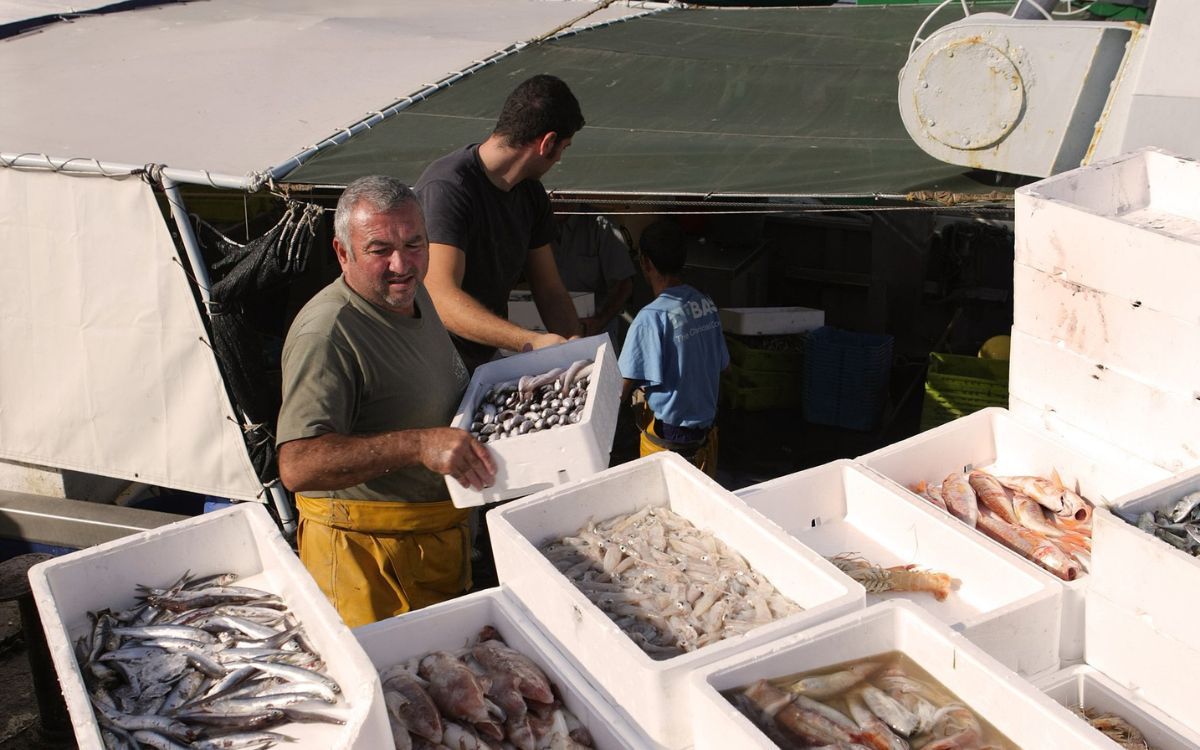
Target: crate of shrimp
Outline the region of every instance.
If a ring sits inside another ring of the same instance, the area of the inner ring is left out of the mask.
[[[498,466],[494,486],[473,491],[446,477],[451,498],[456,507],[470,507],[518,497],[593,474],[607,467],[617,421],[622,381],[611,341],[606,333],[493,361],[480,366],[473,375],[451,425],[468,431],[487,446]]]
[[[1200,736],[1188,730],[1162,711],[1095,668],[1085,665],[1076,665],[1052,674],[1036,682],[1035,686],[1058,703],[1073,712],[1078,718],[1119,747],[1140,750],[1192,750],[1200,745]]]
[[[1200,649],[1200,630],[1196,628],[1197,608],[1194,598],[1180,593],[1200,591],[1200,470],[1192,470],[1115,500],[1107,513],[1097,513],[1095,521],[1096,549],[1093,556],[1093,590],[1115,603],[1152,620],[1157,631],[1193,649]]]
[[[354,634],[379,672],[396,749],[427,746],[468,747],[563,748],[607,750],[640,750],[647,742],[626,715],[605,699],[546,639],[526,610],[504,588],[495,588],[355,629]]]
[[[248,503],[126,537],[41,563],[30,570],[30,583],[79,747],[241,747],[295,741],[306,747],[338,748],[377,747],[389,734],[377,676],[362,649],[285,542],[262,505]]]
[[[696,750],[838,747],[953,749],[975,748],[1099,750],[1110,746],[1066,710],[924,611],[907,602],[888,602],[736,655],[696,671],[689,680]]]
[[[1062,587],[998,550],[978,544],[972,531],[961,524],[946,525],[937,518],[935,508],[914,502],[910,494],[850,461],[842,460],[739,490],[737,494],[750,506],[808,547],[824,556],[867,589],[867,606],[897,598],[908,600],[959,632],[1009,668],[1029,676],[1058,668],[1059,624],[1062,604]]]
[[[715,659],[864,606],[863,588],[839,573],[832,564],[787,536],[678,455],[664,452],[607,470],[590,479],[545,492],[489,512],[487,516],[499,580],[526,606],[560,648],[642,727],[651,739],[673,749],[692,743],[682,682],[688,672]]]
[[[1067,662],[1083,657],[1083,611],[1088,568],[1091,563],[1093,506],[1109,504],[1116,497],[1164,478],[1166,471],[1097,441],[1082,448],[1069,445],[1036,428],[1021,423],[1003,408],[988,408],[858,458],[860,463],[939,510],[939,518],[947,523],[964,523],[976,531],[979,544],[999,546],[1059,581],[1064,588],[1060,658]]]

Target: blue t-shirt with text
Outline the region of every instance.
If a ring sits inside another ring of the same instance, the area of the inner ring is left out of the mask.
[[[717,307],[709,297],[688,285],[679,285],[667,289],[637,314],[630,327],[618,362],[623,377],[640,383],[645,390],[649,407],[661,421],[680,427],[705,428],[713,424],[717,411],[720,372],[729,365],[729,355],[722,332]]]

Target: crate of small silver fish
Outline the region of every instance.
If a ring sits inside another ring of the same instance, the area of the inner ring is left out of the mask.
[[[615,750],[639,750],[647,746],[647,741],[624,714],[606,700],[548,641],[529,614],[504,588],[494,588],[359,628],[353,632],[380,673],[396,750],[444,745],[453,748],[512,747],[524,750],[544,748]]]
[[[913,500],[910,494],[850,461],[842,460],[739,490],[737,496],[806,545],[823,555],[867,589],[867,607],[890,598],[906,598],[958,631],[1009,668],[1030,676],[1059,667],[1059,622],[1062,606],[1062,588],[999,550],[978,543],[975,532],[960,524],[944,524],[933,507]]]
[[[727,748],[870,748],[878,750],[964,750],[968,748],[1043,750],[1050,748],[1092,749],[1111,748],[1107,741],[1069,712],[911,602],[892,601],[736,655],[696,671],[690,680],[697,750],[723,750]]]
[[[518,497],[587,476],[607,467],[616,425],[622,381],[607,333],[485,363],[476,370],[450,426],[466,429],[487,445],[498,466],[494,486],[479,491],[463,488],[456,480],[446,478],[452,501],[461,508]]]
[[[389,733],[377,677],[366,655],[284,541],[263,506],[247,503],[50,560],[30,570],[30,583],[80,748],[264,748],[279,744],[327,748],[375,747]]]
[[[1124,750],[1193,750],[1200,745],[1200,736],[1181,726],[1173,719],[1100,671],[1087,665],[1075,665],[1039,680],[1034,684],[1059,704],[1069,709],[1090,726]]]
[[[838,573],[830,563],[783,533],[678,455],[664,452],[607,470],[587,480],[545,492],[488,513],[498,576],[573,661],[637,721],[651,739],[669,748],[686,747],[692,740],[682,680],[691,670],[727,655],[862,607],[863,587]]]
[[[1194,593],[1200,590],[1200,481],[1200,470],[1193,470],[1140,491],[1116,499],[1107,513],[1096,513],[1096,549],[1093,555],[1093,582],[1096,592],[1119,606],[1149,617],[1158,632],[1192,649],[1200,650],[1200,630],[1196,626],[1199,610]]]

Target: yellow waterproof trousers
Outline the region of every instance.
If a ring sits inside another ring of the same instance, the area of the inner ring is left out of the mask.
[[[640,432],[640,456],[644,457],[661,451],[668,450],[678,453],[706,474],[715,478],[718,453],[718,432],[716,426],[711,427],[700,445],[674,443],[663,438],[656,433],[654,415],[648,408],[644,408],[637,421]]]
[[[450,501],[427,503],[388,502],[307,497],[296,494],[299,517],[297,540],[299,558],[348,626],[353,628],[453,598],[470,589],[470,536],[467,510],[455,508]]]

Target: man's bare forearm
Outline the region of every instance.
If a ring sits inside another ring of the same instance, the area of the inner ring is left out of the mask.
[[[420,464],[420,439],[422,430],[401,430],[367,435],[344,435],[333,433],[288,442],[280,445],[278,461],[281,481],[290,490],[299,492],[343,489],[367,482],[395,469]]]
[[[449,287],[436,290],[429,289],[437,310],[447,330],[462,338],[482,344],[519,352],[525,344],[530,343],[536,334],[496,315],[468,293],[457,287]]]

